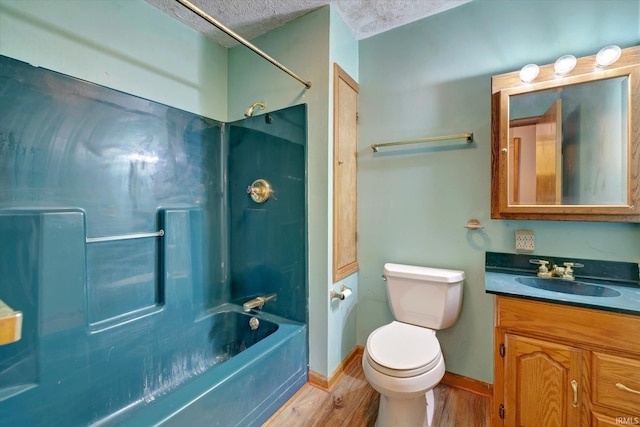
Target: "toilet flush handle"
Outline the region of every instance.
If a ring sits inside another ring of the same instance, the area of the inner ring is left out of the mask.
[[[387,281],[387,277],[383,274],[382,276],[381,274],[382,279],[385,281]]]

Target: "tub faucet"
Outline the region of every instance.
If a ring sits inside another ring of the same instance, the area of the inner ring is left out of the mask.
[[[260,296],[248,301],[243,304],[243,311],[248,312],[253,309],[262,309],[265,303],[265,302],[269,301],[276,300],[277,294],[273,293],[265,296]]]

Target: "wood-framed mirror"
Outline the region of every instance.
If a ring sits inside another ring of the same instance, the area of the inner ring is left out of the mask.
[[[596,65],[596,55],[578,58],[574,69],[561,76],[555,73],[554,64],[541,66],[537,77],[529,83],[522,82],[518,71],[492,77],[492,167],[491,218],[496,219],[513,219],[640,222],[640,46],[623,49],[617,62],[605,67]]]

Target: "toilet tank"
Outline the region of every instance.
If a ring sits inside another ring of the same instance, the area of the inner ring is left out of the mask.
[[[384,264],[384,274],[386,278],[386,286],[390,307],[396,320],[402,322],[437,330],[448,328],[454,324],[459,316],[462,300],[463,281],[465,276],[463,271],[461,271],[399,264],[388,263]]]

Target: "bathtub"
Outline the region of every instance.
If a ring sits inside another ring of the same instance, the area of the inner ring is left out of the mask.
[[[266,313],[255,314],[244,313],[239,305],[227,304],[198,321],[211,326],[208,338],[212,351],[209,366],[201,373],[170,391],[159,393],[92,424],[94,426],[194,426],[201,425],[226,427],[231,426],[260,426],[308,380],[306,326]],[[259,322],[257,329],[252,330],[249,323],[253,317]]]
[[[35,364],[40,367],[33,380],[9,388],[0,381],[0,417],[6,425],[35,426],[202,426],[260,426],[308,380],[307,332],[306,325],[266,313],[254,314],[243,313],[240,306],[228,303],[204,314],[194,322],[169,324],[164,310],[147,315],[120,331],[110,328],[90,334],[89,366],[83,366],[81,351],[58,346],[45,341],[41,346],[41,357],[36,357]],[[252,317],[260,323],[256,330],[251,330],[249,323]],[[62,359],[48,351],[50,344]],[[17,364],[13,370],[24,371],[23,364]],[[157,335],[164,327],[166,331],[164,338]],[[174,334],[175,329],[182,329],[182,333]],[[76,358],[75,363],[70,363],[68,358]],[[112,346],[119,339],[121,346]]]
[[[198,269],[202,262],[195,254],[191,213],[185,209],[163,212],[165,234],[160,250],[154,241],[139,239],[126,242],[130,253],[156,253],[161,262],[156,279],[147,281],[158,290],[154,302],[137,306],[136,293],[127,292],[127,283],[115,282],[97,296],[91,294],[96,284],[90,280],[85,261],[90,259],[85,241],[84,214],[79,210],[6,212],[0,211],[0,229],[4,244],[0,246],[3,275],[0,282],[3,300],[23,312],[22,338],[15,343],[0,346],[0,425],[52,427],[188,425],[193,426],[257,426],[263,423],[307,381],[308,345],[306,324],[265,312],[255,315],[260,324],[253,332],[248,325],[252,315],[243,312],[240,305],[231,303],[205,308],[194,284],[203,282]],[[126,244],[114,241],[113,246]]]

